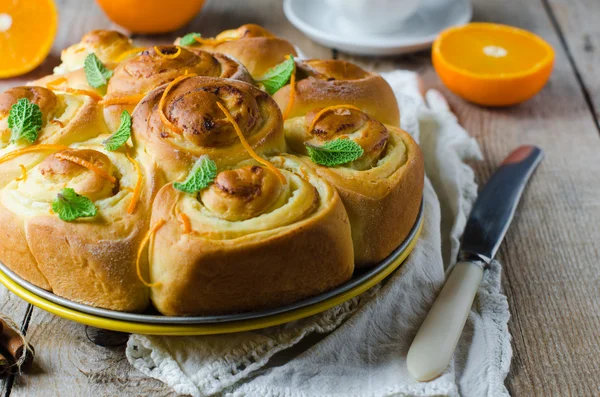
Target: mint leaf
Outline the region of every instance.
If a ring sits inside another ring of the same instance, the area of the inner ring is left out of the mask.
[[[258,81],[258,82],[262,84],[266,92],[270,95],[272,95],[285,85],[289,80],[294,70],[294,59],[291,54],[288,59],[277,65],[265,73]]]
[[[348,163],[357,159],[363,155],[364,151],[360,145],[349,139],[334,139],[336,140],[329,141],[321,146],[317,146],[309,144],[305,144],[311,159],[315,163],[329,167]]]
[[[78,194],[71,188],[63,188],[52,204],[52,209],[59,217],[62,221],[71,221],[83,217],[94,217],[97,213],[97,209],[91,200],[84,196]]]
[[[106,150],[110,151],[114,151],[121,147],[128,140],[131,135],[131,116],[125,109],[120,116],[120,124],[117,130],[107,139],[103,143]]]
[[[10,109],[8,120],[8,126],[11,131],[11,143],[24,138],[32,144],[36,141],[39,131],[42,126],[42,113],[38,105],[31,102],[26,98],[20,98]]]
[[[84,61],[84,69],[87,81],[91,86],[95,88],[99,88],[106,85],[109,78],[113,76],[113,71],[107,69],[94,53],[89,53]]]
[[[175,182],[173,185],[175,189],[188,193],[195,193],[205,188],[211,184],[217,175],[217,168],[216,163],[207,156],[201,156],[196,162],[192,168],[186,179],[183,183]]]
[[[181,38],[179,42],[179,45],[184,46],[191,46],[195,44],[197,44],[197,42],[194,37],[201,37],[201,33],[188,33]]]

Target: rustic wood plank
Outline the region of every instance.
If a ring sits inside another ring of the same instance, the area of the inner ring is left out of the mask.
[[[597,22],[600,11],[600,2],[593,0],[543,0],[549,13],[561,34],[565,45],[569,52],[573,64],[587,97],[588,104],[598,120],[600,120],[600,83],[597,78],[600,73],[600,26]],[[600,133],[600,124],[597,125]]]
[[[401,58],[380,60],[351,58],[379,71],[401,66],[421,72],[426,87],[438,89],[444,93],[461,122],[480,143],[486,160],[475,167],[479,181],[485,181],[509,151],[520,144],[531,143],[541,146],[546,151],[546,157],[531,183],[499,255],[505,266],[503,286],[508,298],[512,316],[509,326],[513,339],[514,357],[507,384],[514,396],[597,395],[600,391],[600,363],[597,358],[600,351],[600,293],[598,281],[600,276],[598,240],[600,236],[600,139],[586,99],[551,19],[544,11],[542,1],[512,1],[509,8],[505,3],[475,0],[475,19],[510,24],[535,32],[549,41],[556,51],[556,66],[549,84],[539,95],[523,105],[501,109],[487,109],[470,104],[452,94],[443,87],[430,65],[428,53]],[[576,61],[583,62],[584,79],[595,81],[589,87],[596,104],[600,103],[600,85],[593,79],[600,71],[598,53],[589,50],[590,43],[600,42],[600,36],[593,10],[600,10],[600,3],[593,1],[550,0],[558,15],[559,27],[567,24],[567,41],[579,40],[581,49],[573,50]]]
[[[426,53],[390,60],[371,60],[370,67],[383,71],[400,66],[422,72],[426,86],[440,89],[448,98],[461,121],[482,145],[486,161],[476,167],[479,180],[485,180],[509,150],[521,143],[536,143],[546,150],[547,156],[526,194],[517,218],[500,253],[505,265],[504,284],[513,316],[510,324],[515,354],[508,385],[514,395],[596,395],[599,389],[600,368],[597,360],[599,341],[600,316],[597,263],[600,255],[597,245],[600,234],[600,157],[600,143],[587,105],[553,27],[539,2],[514,1],[509,8],[502,4],[477,0],[475,4],[476,19],[508,23],[534,31],[547,39],[557,50],[556,69],[548,87],[534,99],[517,107],[495,110],[473,106],[450,94],[442,86],[432,70]],[[35,309],[29,331],[38,352],[39,373],[18,379],[11,395],[49,395],[67,386],[75,395],[111,394],[120,395],[169,394],[165,387],[130,369],[120,349],[106,349],[90,344],[85,337],[83,327]],[[151,38],[157,42],[170,42],[175,35],[190,31],[199,31],[209,35],[222,29],[249,22],[259,23],[296,43],[311,57],[330,58],[329,50],[310,41],[285,21],[278,1],[266,1],[260,4],[241,1],[220,2],[215,0],[187,27],[176,34]],[[91,0],[86,2],[60,1],[61,29],[50,58],[40,69],[20,80],[26,81],[46,73],[57,64],[61,49],[74,42],[89,29],[111,26]],[[16,84],[15,80],[0,82],[0,91]],[[580,13],[584,16],[594,15],[582,6]],[[23,316],[26,305],[13,296],[12,300],[20,303]],[[568,4],[567,0],[552,0],[552,4]],[[2,306],[3,313],[9,312],[9,307]],[[0,302],[8,302],[0,293]]]
[[[98,346],[89,341],[85,332],[85,326],[60,318],[39,309],[35,308],[29,326],[28,335],[36,349],[37,354],[33,371],[16,379],[12,387],[11,396],[37,396],[60,395],[68,391],[67,395],[79,396],[110,395],[126,396],[131,395],[149,395],[166,396],[175,395],[172,390],[161,382],[147,377],[130,366],[124,354],[124,346],[110,348]]]

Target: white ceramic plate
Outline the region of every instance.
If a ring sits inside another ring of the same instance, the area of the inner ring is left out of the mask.
[[[313,40],[327,46],[344,52],[361,55],[396,55],[428,49],[439,33],[446,28],[467,23],[472,18],[472,7],[469,0],[423,0],[417,11],[397,28],[395,32],[380,34],[367,34],[348,30],[346,24],[324,0],[284,0],[283,6],[285,15],[292,24]]]

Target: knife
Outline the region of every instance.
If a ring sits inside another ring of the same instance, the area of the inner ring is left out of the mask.
[[[481,191],[473,207],[465,228],[457,262],[416,335],[408,352],[407,365],[409,373],[418,381],[429,381],[441,375],[448,366],[466,321],[485,269],[495,256],[509,226],[528,180],[542,159],[543,153],[540,148],[533,146],[521,146],[512,152],[504,161]]]

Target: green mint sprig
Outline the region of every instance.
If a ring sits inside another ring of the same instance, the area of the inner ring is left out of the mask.
[[[355,142],[349,139],[338,139],[326,142],[323,146],[317,146],[310,144],[305,144],[311,159],[314,163],[330,167],[345,164],[353,161],[361,157],[364,152],[363,148]]]
[[[197,37],[201,37],[201,33],[189,33],[185,35],[180,39],[179,45],[184,46],[191,46],[198,43],[195,39]]]
[[[91,86],[95,88],[99,88],[105,86],[113,75],[113,71],[106,68],[105,66],[93,52],[87,55],[84,61],[84,71],[88,82]]]
[[[127,110],[123,110],[120,117],[120,124],[117,130],[107,139],[103,143],[106,150],[110,151],[114,151],[118,149],[130,138],[131,134],[131,128],[132,120],[130,115]]]
[[[261,84],[269,95],[272,95],[285,85],[287,84],[294,70],[294,58],[291,54],[286,60],[275,66],[264,74],[257,82]]]
[[[209,186],[214,180],[217,174],[217,168],[216,163],[207,156],[201,156],[196,162],[192,168],[185,181],[181,183],[177,182],[173,183],[174,188],[181,191],[192,194],[197,192]]]
[[[34,143],[42,126],[42,113],[38,105],[29,101],[27,98],[21,98],[11,107],[8,118],[8,126],[11,131],[11,143],[25,138],[29,143]]]
[[[97,209],[91,200],[84,196],[78,194],[71,188],[63,188],[52,204],[52,210],[58,215],[61,220],[69,222],[82,217],[94,217],[97,213]]]

